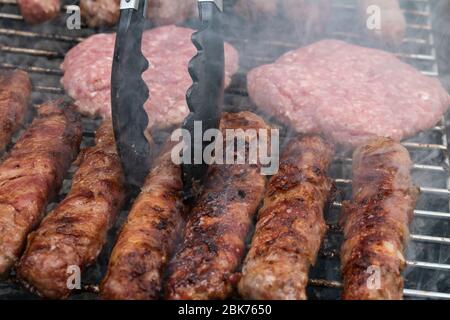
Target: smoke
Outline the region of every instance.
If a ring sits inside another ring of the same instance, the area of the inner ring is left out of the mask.
[[[430,46],[422,41],[403,41],[399,48],[393,47],[374,39],[367,33],[355,8],[355,0],[320,1],[325,9],[315,11],[311,6],[315,1],[296,1],[307,4],[303,9],[290,12],[284,4],[258,12],[257,4],[270,1],[247,1],[247,6],[234,8],[236,1],[224,1],[226,8],[223,21],[225,40],[231,43],[240,51],[241,67],[225,95],[226,111],[250,110],[262,114],[251,102],[246,91],[246,73],[256,66],[272,62],[285,52],[328,37],[336,38],[354,43],[395,51],[428,55]],[[0,44],[12,47],[51,51],[56,52],[56,56],[36,56],[3,51],[0,57],[0,63],[58,70],[64,53],[77,43],[73,41],[55,41],[51,39],[0,35]],[[435,1],[433,27],[439,61],[445,63],[438,65],[445,85],[450,89],[450,64],[448,60],[450,53],[450,0]],[[339,258],[328,253],[339,252],[343,237],[337,229],[330,229],[322,247],[322,253],[311,273],[311,278],[317,279],[340,280],[339,269]],[[406,287],[434,291],[448,292],[450,287],[448,272],[409,267],[405,272]],[[407,250],[407,260],[450,264],[450,250],[448,245],[411,241]],[[449,219],[437,219],[426,217],[416,217],[411,227],[412,234],[449,237],[450,223]],[[104,273],[115,235],[127,215],[126,209],[111,232],[108,243],[101,255],[98,263],[86,270],[83,280],[87,284],[98,283]],[[86,37],[98,30],[84,28],[76,31],[66,30],[64,14],[55,21],[36,26],[27,26],[26,30],[41,34]],[[414,168],[413,177],[416,184],[424,187],[448,189],[448,171],[437,171]],[[444,162],[448,155],[441,149],[410,148],[411,157],[416,164],[436,166],[449,165]],[[418,210],[449,212],[449,197],[445,194],[422,192],[417,205]],[[400,1],[406,10],[406,21],[411,25],[422,25],[426,17],[412,13],[424,9],[425,2]],[[345,153],[331,166],[330,175],[334,178],[351,179],[351,163],[344,159],[351,155]],[[31,73],[32,81],[35,86],[60,88],[60,74]],[[33,297],[9,282],[0,282],[0,298],[29,298]],[[339,298],[340,290],[309,287],[310,298],[333,299]],[[430,131],[413,138],[408,142],[433,143],[443,143],[441,132]],[[430,31],[418,28],[407,28],[406,39],[427,39]],[[351,197],[351,184],[340,183],[336,201],[340,202]],[[0,28],[20,30],[25,29],[22,21],[0,19]],[[326,213],[327,221],[335,226],[341,213],[341,208],[331,206]],[[287,144],[293,128],[286,127],[278,120],[265,115],[266,119],[282,129],[282,134]],[[61,96],[34,91],[32,103],[38,103]],[[432,69],[433,61],[426,60],[420,61],[408,59],[418,68],[424,71]],[[18,14],[17,7],[12,5],[0,5],[0,12]],[[96,123],[85,122],[85,130],[93,132]],[[60,198],[67,192],[70,186],[70,180],[66,180]],[[195,27],[197,22],[193,19],[188,22],[188,26]],[[91,145],[92,141],[85,137],[84,146]],[[73,298],[86,298],[91,296],[77,295]],[[66,1],[67,5],[78,1]]]

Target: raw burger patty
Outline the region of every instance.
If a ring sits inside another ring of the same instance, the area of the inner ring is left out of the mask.
[[[383,51],[361,47],[334,40],[325,40],[287,53],[273,64],[261,66],[248,73],[248,87],[249,95],[256,105],[269,114],[291,125],[299,132],[310,133],[322,132],[337,143],[349,147],[353,147],[366,141],[374,136],[384,136],[399,140],[431,127],[437,123],[450,104],[450,97],[438,80],[423,75],[411,66],[400,61],[393,55]]]
[[[143,51],[150,63],[150,68],[144,73],[143,77],[150,89],[150,98],[145,105],[149,118],[149,127],[156,123],[160,126],[167,126],[181,123],[189,113],[185,98],[187,89],[193,84],[188,71],[188,64],[190,60],[197,52],[191,41],[192,29],[178,27],[171,25],[150,30],[145,32],[143,38]],[[70,96],[75,99],[80,112],[93,116],[97,115],[104,116],[110,114],[110,81],[115,39],[115,34],[97,34],[87,39],[68,52],[62,65],[64,72],[62,82],[65,89]],[[230,83],[231,77],[238,69],[239,59],[237,51],[227,43],[225,48],[226,62],[226,86]]]

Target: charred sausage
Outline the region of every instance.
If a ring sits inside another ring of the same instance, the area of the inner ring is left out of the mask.
[[[279,172],[270,180],[265,196],[263,206],[260,210],[255,232],[250,249],[243,266],[241,279],[239,283],[239,292],[242,297],[248,299],[293,300],[306,299],[305,289],[307,285],[309,268],[315,263],[321,243],[327,229],[323,214],[324,207],[332,192],[333,182],[326,175],[334,153],[333,146],[317,136],[308,136],[302,139],[296,138],[291,141],[282,155]]]
[[[418,194],[418,190],[412,183],[410,172],[412,164],[408,151],[400,144],[388,138],[378,138],[356,149],[353,158],[353,196],[351,202],[345,202],[342,219],[345,239],[341,253],[343,279],[344,283],[343,298],[368,300],[379,299],[401,299],[403,295],[403,281],[401,273],[405,266],[404,248],[409,235],[408,227],[410,223]]]
[[[111,122],[107,120],[96,133],[96,145],[82,152],[77,161],[81,163],[72,180],[72,187],[66,198],[51,212],[47,215],[37,230],[30,234],[26,250],[18,265],[17,272],[20,279],[33,288],[41,295],[50,298],[65,298],[72,292],[67,285],[69,267],[76,266],[81,269],[95,261],[103,246],[106,241],[107,232],[114,222],[125,197],[123,175],[120,160],[117,153]]]
[[[196,11],[196,0],[185,0],[181,1],[177,0],[149,0],[147,14],[152,23],[156,25],[165,25],[181,23],[188,18],[194,15]],[[84,20],[90,27],[113,26],[117,23],[119,16],[120,0],[80,0],[81,13]]]
[[[89,27],[113,26],[117,23],[120,13],[120,0],[80,0],[80,9],[83,19]]]
[[[58,108],[58,103],[54,102],[42,105],[38,110],[39,115],[13,148],[7,158],[0,166],[0,274],[5,274],[18,258],[26,241],[27,234],[39,223],[48,202],[57,191],[61,185],[64,175],[77,153],[81,139],[81,123],[75,113],[68,107],[62,109]]]
[[[107,273],[101,284],[101,296],[105,299],[130,300],[145,300],[156,299],[160,296],[163,274],[182,230],[185,209],[182,198],[183,184],[181,178],[181,167],[172,163],[170,149],[166,147],[157,160],[129,214],[128,218],[120,234],[111,256]]]
[[[225,165],[215,164],[210,167],[204,186],[204,190],[188,216],[184,239],[179,250],[170,264],[166,293],[167,299],[224,299],[228,297],[234,288],[236,280],[235,273],[243,257],[246,237],[254,215],[263,196],[266,180],[256,165]],[[248,112],[244,112],[236,114],[223,114],[220,127],[225,137],[225,129],[270,129],[260,117]]]

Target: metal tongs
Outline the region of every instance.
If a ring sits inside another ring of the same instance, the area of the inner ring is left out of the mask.
[[[145,134],[148,124],[148,117],[143,105],[149,99],[149,90],[141,75],[148,69],[149,65],[141,50],[142,38],[147,10],[147,0],[121,0],[120,7],[120,17],[117,30],[112,70],[111,87],[111,101],[113,126],[118,152],[121,158],[126,179],[129,185],[140,188],[145,179],[150,167],[150,146]]]
[[[206,173],[207,166],[203,160],[201,164],[196,164],[195,144],[202,144],[202,155],[205,148],[209,142],[204,142],[194,135],[194,126],[196,122],[201,124],[201,138],[208,129],[218,129],[219,125],[223,102],[224,84],[224,42],[221,36],[221,14],[223,11],[223,0],[198,0],[198,4],[201,26],[199,30],[193,34],[192,41],[198,51],[197,55],[189,62],[189,72],[193,80],[193,84],[188,91],[186,97],[190,113],[184,122],[183,128],[190,132],[191,141],[190,145],[191,149],[191,163],[182,165],[184,186],[185,198],[189,199],[194,197]]]
[[[148,0],[121,0],[120,7],[120,17],[117,32],[112,72],[111,92],[112,104],[112,117],[117,147],[122,161],[125,174],[128,183],[133,186],[140,187],[144,181],[149,170],[151,150],[145,134],[148,124],[148,116],[144,109],[144,104],[149,97],[149,90],[141,75],[148,69],[148,62],[142,53],[141,46]],[[190,112],[182,127],[191,133],[192,162],[188,164],[183,164],[183,179],[186,198],[190,198],[194,193],[193,188],[201,182],[207,167],[205,163],[195,165],[194,156],[194,150],[196,141],[194,135],[194,122],[200,122],[202,126],[202,138],[204,132],[209,129],[218,128],[219,124],[223,100],[224,82],[224,43],[220,35],[220,14],[223,10],[223,0],[198,0],[201,25],[200,29],[192,35],[192,41],[198,50],[197,55],[189,62],[189,71],[194,84],[189,88],[186,97]],[[206,144],[201,141],[203,151]]]

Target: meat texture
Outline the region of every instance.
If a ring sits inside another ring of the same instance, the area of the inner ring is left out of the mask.
[[[93,28],[103,26],[114,26],[118,21],[120,14],[120,0],[80,0],[80,8],[81,14],[83,18],[87,25]]]
[[[217,165],[210,166],[204,186],[204,190],[189,214],[185,232],[185,236],[180,248],[170,264],[166,292],[166,298],[171,299],[192,299],[196,300],[213,299],[225,299],[232,293],[236,281],[235,272],[243,257],[246,237],[254,215],[263,196],[266,182],[265,177],[261,175],[257,165]],[[262,119],[251,113],[244,112],[236,114],[224,114],[220,126],[224,136],[226,129],[269,129]],[[248,138],[247,143],[253,143]]]
[[[333,157],[333,147],[318,136],[309,136],[304,138],[295,138],[288,146],[282,155],[279,172],[270,180],[264,200],[264,205],[260,210],[255,232],[250,249],[243,266],[241,279],[239,283],[239,292],[242,297],[249,299],[262,300],[291,300],[306,299],[306,290],[309,268],[315,263],[321,243],[327,229],[323,214],[324,206],[331,197],[333,186],[332,180],[327,177],[327,171]]]
[[[149,118],[149,125],[169,126],[180,124],[189,113],[185,98],[187,89],[193,84],[188,71],[188,63],[197,52],[191,41],[192,30],[171,25],[154,29],[144,32],[143,41],[143,51],[150,63],[150,69],[145,72],[143,77],[150,90],[150,97],[145,105]],[[69,95],[74,98],[79,109],[83,114],[104,116],[110,114],[110,85],[112,60],[115,38],[115,34],[98,34],[89,38],[68,52],[63,63],[64,76],[62,82]],[[227,43],[225,47],[226,73],[226,86],[230,83],[231,76],[237,71],[239,58],[236,50]]]
[[[111,256],[107,273],[101,285],[101,294],[104,299],[129,300],[147,300],[159,298],[161,290],[163,274],[182,230],[185,210],[182,197],[183,183],[181,177],[181,167],[174,164],[171,158],[171,149],[166,147],[156,162],[130,212],[127,220],[120,234]]]
[[[404,249],[409,236],[408,226],[412,218],[419,189],[413,186],[410,171],[412,164],[408,151],[398,143],[390,139],[384,138],[377,138],[356,149],[353,158],[353,197],[351,202],[345,202],[342,219],[345,239],[341,253],[343,279],[344,283],[343,298],[368,300],[379,299],[401,299],[403,294],[403,281],[401,273],[405,266]]]
[[[405,35],[407,26],[405,17],[401,8],[398,0],[363,0],[357,2],[359,10],[362,26],[368,35],[381,42],[390,46],[400,46]],[[376,21],[378,11],[379,12],[380,23],[379,27],[372,24]]]
[[[257,67],[248,74],[248,88],[249,94],[254,103],[267,113],[278,118],[301,133],[316,133],[321,132],[335,142],[346,147],[354,147],[367,141],[376,136],[390,137],[396,140],[411,136],[434,125],[439,121],[450,105],[450,97],[438,80],[423,75],[411,66],[400,61],[392,54],[382,51],[358,46],[335,40],[325,40],[287,53],[273,64]]]
[[[15,70],[13,71],[0,71],[0,150],[3,150],[10,141],[13,135],[22,125],[28,109],[28,104],[31,92],[31,83],[28,75],[25,71]]]
[[[193,16],[196,11],[196,0],[148,0],[148,17],[154,25],[166,25],[180,23]],[[118,22],[119,16],[120,0],[80,0],[81,11],[83,18],[90,27],[113,26]]]
[[[39,115],[11,151],[9,155],[0,166],[0,274],[5,274],[18,258],[26,241],[27,234],[39,223],[48,202],[57,191],[62,183],[63,178],[78,150],[81,139],[81,124],[75,113],[69,108],[60,109],[55,101],[42,105],[39,109]]]
[[[38,24],[52,19],[59,15],[61,5],[59,0],[17,0],[18,5],[21,13],[25,21],[30,24]]]
[[[106,241],[107,232],[114,222],[125,196],[123,175],[120,161],[116,148],[111,121],[106,121],[96,133],[96,146],[83,151],[78,159],[80,166],[72,180],[72,187],[66,198],[51,212],[46,216],[37,230],[30,234],[26,251],[20,261],[17,271],[19,278],[35,289],[40,295],[50,298],[66,298],[71,292],[68,286],[68,278],[71,274],[69,267],[77,266],[81,269],[95,261],[103,246]]]

